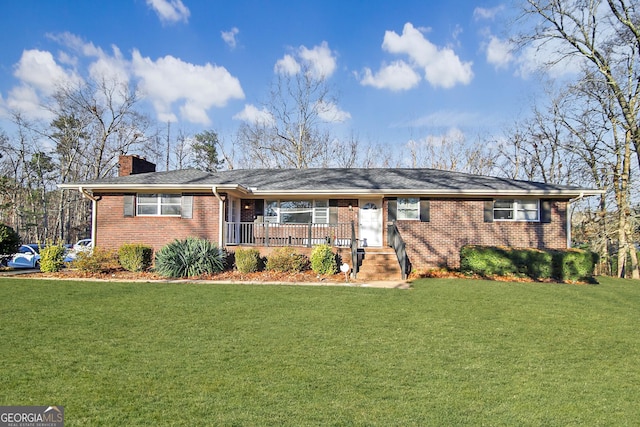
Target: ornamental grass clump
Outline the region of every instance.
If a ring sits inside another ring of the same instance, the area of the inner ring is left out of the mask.
[[[331,246],[325,244],[315,246],[312,250],[310,258],[312,270],[317,274],[328,275],[336,274],[338,270],[336,256],[332,251]]]
[[[214,243],[208,240],[194,237],[190,237],[181,241],[177,239],[163,247],[156,253],[155,262],[155,271],[162,276],[176,278],[194,277],[206,274],[211,274],[220,272],[224,270],[226,259],[226,253],[222,250]]]

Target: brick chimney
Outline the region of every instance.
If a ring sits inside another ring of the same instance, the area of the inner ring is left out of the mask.
[[[136,155],[120,155],[118,164],[119,170],[119,176],[127,176],[133,174],[152,172],[156,172],[156,165],[153,163],[147,161],[147,160]]]

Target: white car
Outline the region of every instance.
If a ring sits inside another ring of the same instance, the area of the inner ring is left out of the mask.
[[[7,263],[8,267],[15,268],[40,268],[40,251],[41,247],[36,244],[26,244],[20,246],[18,252],[11,257]]]
[[[72,247],[67,254],[64,260],[66,262],[70,262],[74,260],[79,252],[88,252],[92,250],[93,246],[92,239],[82,239],[72,246]]]

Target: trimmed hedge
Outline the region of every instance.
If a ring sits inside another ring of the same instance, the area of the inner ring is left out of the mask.
[[[120,265],[126,270],[133,272],[139,272],[149,270],[153,261],[153,248],[144,244],[136,243],[132,243],[130,244],[123,244],[118,251],[118,257]]]
[[[89,251],[82,251],[78,253],[75,259],[71,262],[71,266],[74,268],[84,272],[95,273],[105,273],[118,270],[120,266],[116,251],[112,250],[108,250],[97,247]]]
[[[298,253],[293,247],[279,247],[272,252],[267,258],[266,269],[270,271],[287,272],[300,272],[308,269],[309,265],[309,259],[303,254]]]
[[[46,246],[40,250],[40,270],[43,272],[57,272],[61,271],[64,267],[64,261],[66,250],[64,246],[60,243]]]
[[[243,273],[250,273],[260,271],[262,263],[259,250],[254,248],[250,248],[246,249],[238,248],[235,252],[235,265],[237,270]]]
[[[336,256],[332,251],[331,245],[326,244],[318,245],[313,248],[310,256],[311,266],[312,270],[316,273],[326,275],[336,274],[338,271]]]
[[[467,245],[461,248],[460,255],[460,270],[465,273],[476,274],[484,276],[490,276],[494,275],[503,276],[515,275],[526,276],[536,280],[543,279],[556,279],[562,281],[588,281],[592,280],[595,266],[597,262],[597,255],[591,252],[577,249],[557,250],[524,249],[514,248]]]

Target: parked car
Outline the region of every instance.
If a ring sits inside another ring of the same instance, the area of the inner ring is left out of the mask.
[[[24,244],[19,247],[18,252],[9,259],[7,263],[8,267],[15,268],[40,268],[40,251],[41,247],[37,244]]]
[[[92,239],[82,239],[75,243],[68,252],[64,260],[66,262],[72,262],[76,257],[79,252],[87,252],[93,250],[93,244]]]

